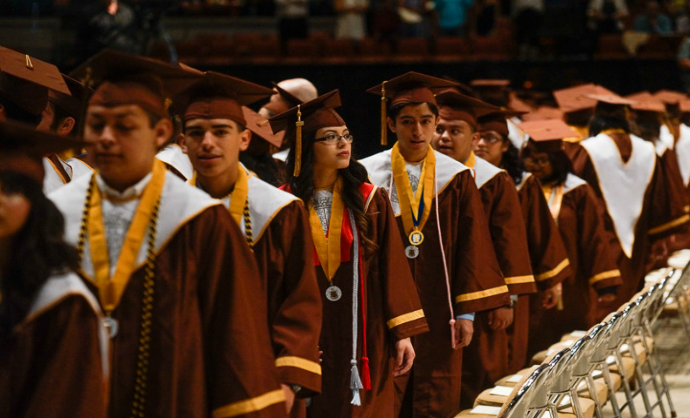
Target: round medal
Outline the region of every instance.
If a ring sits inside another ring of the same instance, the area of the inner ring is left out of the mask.
[[[103,319],[103,326],[108,330],[110,338],[114,338],[117,334],[119,329],[119,324],[117,320],[109,316]]]
[[[340,288],[334,285],[331,285],[331,286],[327,288],[325,293],[326,297],[329,301],[334,302],[340,300],[342,296],[342,292]]]
[[[405,254],[409,259],[413,259],[417,257],[419,254],[419,249],[416,245],[410,245],[405,248]]]
[[[410,233],[408,238],[411,245],[417,246],[420,245],[423,241],[424,240],[424,236],[422,232],[418,230],[415,230]]]

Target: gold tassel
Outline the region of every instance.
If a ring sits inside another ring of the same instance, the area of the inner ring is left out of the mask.
[[[87,67],[86,69],[86,73],[82,79],[81,80],[82,84],[86,87],[90,88],[93,87],[92,69],[91,67]]]
[[[386,103],[387,101],[386,96],[385,85],[388,81],[384,81],[382,84],[381,95],[382,93],[381,102],[381,146],[387,146],[387,128]]]
[[[302,127],[304,123],[301,119],[301,108],[299,104],[297,106],[297,112],[296,131],[295,138],[296,136],[295,145],[295,165],[293,175],[294,177],[298,177],[301,171],[302,135]]]

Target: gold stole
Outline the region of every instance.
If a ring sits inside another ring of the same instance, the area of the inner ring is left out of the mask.
[[[229,209],[230,214],[239,226],[243,218],[245,205],[247,201],[248,193],[248,182],[249,176],[242,165],[238,165],[238,176],[235,183],[233,191],[229,195],[231,199]],[[197,187],[197,173],[195,170],[192,179],[188,181],[190,185]]]
[[[476,157],[474,152],[471,152],[470,155],[464,165],[470,168],[474,168],[474,167],[476,164]]]
[[[341,236],[344,211],[344,205],[342,197],[342,180],[339,176],[334,186],[331,213],[328,230],[328,238],[324,235],[322,225],[313,205],[309,205],[309,218],[313,240],[320,264],[329,281],[333,279],[341,263]]]
[[[413,193],[406,168],[405,161],[399,151],[397,142],[391,150],[391,160],[392,172],[398,197],[401,214],[405,233],[409,235],[412,231],[423,230],[425,224],[429,216],[433,198],[435,170],[436,161],[433,149],[429,146],[421,171],[420,182],[415,193]],[[424,205],[423,212],[420,218],[419,205],[423,195]],[[415,226],[413,219],[417,219],[418,225]]]
[[[162,162],[156,159],[153,165],[151,178],[143,193],[127,233],[119,256],[114,274],[111,279],[105,228],[103,222],[102,198],[100,189],[95,186],[90,201],[87,222],[90,248],[96,284],[99,290],[100,299],[106,313],[110,313],[117,307],[128,282],[134,270],[139,251],[147,232],[154,208],[161,195],[165,181],[166,170]]]

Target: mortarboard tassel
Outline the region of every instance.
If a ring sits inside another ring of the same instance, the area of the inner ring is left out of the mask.
[[[381,95],[382,93],[381,100],[381,146],[387,146],[387,129],[386,100],[387,102],[386,96],[385,85],[388,81],[384,81],[382,84]]]
[[[353,393],[353,397],[350,403],[356,406],[361,406],[360,390],[364,388],[361,380],[359,374],[357,366],[357,361],[353,359],[351,362],[352,367],[351,370],[351,378],[350,387]]]
[[[297,120],[295,124],[296,128],[295,141],[295,165],[293,175],[294,177],[298,177],[301,171],[301,163],[302,141],[302,127],[304,123],[301,119],[301,108],[299,104],[297,106]]]

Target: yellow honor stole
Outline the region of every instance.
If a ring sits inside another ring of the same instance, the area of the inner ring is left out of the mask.
[[[111,279],[106,234],[103,222],[102,197],[98,187],[94,187],[88,203],[88,211],[86,215],[90,249],[96,283],[104,310],[108,314],[117,307],[128,282],[134,270],[138,254],[153,215],[154,209],[160,199],[165,181],[166,170],[162,162],[156,159],[153,165],[151,178],[143,193],[127,233],[119,256],[114,274]],[[95,181],[95,176],[91,181]]]
[[[470,155],[464,165],[470,168],[474,168],[474,167],[476,164],[476,157],[474,153],[475,152],[471,152]]]
[[[248,180],[250,176],[241,164],[238,167],[238,175],[233,190],[229,195],[230,201],[229,212],[239,227],[241,220],[244,219],[245,227],[245,237],[250,248],[254,246],[248,202]],[[192,177],[189,181],[189,184],[197,188],[197,173],[195,170]]]
[[[330,221],[329,219],[328,238],[324,234],[321,222],[313,206],[309,204],[309,218],[313,240],[317,255],[322,268],[329,282],[333,279],[341,263],[341,237],[344,212],[344,205],[342,197],[342,180],[339,176],[334,186]]]
[[[398,199],[405,232],[409,237],[411,245],[420,245],[424,237],[421,233],[429,216],[434,195],[434,186],[436,158],[433,150],[430,145],[422,167],[420,181],[415,194],[413,193],[407,172],[404,158],[399,151],[398,142],[391,149],[391,161],[393,177],[397,191]]]

